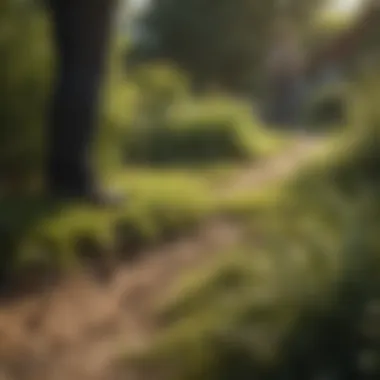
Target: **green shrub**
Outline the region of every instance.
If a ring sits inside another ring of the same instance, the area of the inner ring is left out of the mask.
[[[14,177],[24,178],[40,170],[43,153],[43,130],[50,73],[50,54],[47,23],[41,11],[26,3],[15,4],[14,2],[6,0],[0,7],[0,50],[1,54],[0,71],[0,170],[2,179],[10,179]]]
[[[136,128],[130,130],[127,138],[126,155],[127,162],[148,164],[152,165],[203,164],[225,161],[247,161],[262,155],[271,150],[274,145],[274,138],[263,131],[261,126],[253,117],[250,110],[231,101],[211,100],[204,99],[198,103],[189,100],[181,103],[173,104],[161,118],[152,120],[145,128]]]
[[[242,211],[244,202],[250,202],[252,226],[247,240],[237,250],[224,254],[219,260],[177,284],[165,300],[158,304],[156,318],[161,330],[151,346],[141,351],[127,352],[127,368],[149,378],[155,373],[156,378],[179,380],[208,379],[242,380],[247,379],[282,379],[285,374],[292,378],[310,378],[320,373],[339,371],[337,377],[343,378],[351,363],[346,355],[358,355],[363,347],[357,346],[365,308],[369,299],[378,297],[379,250],[380,244],[377,231],[379,222],[378,177],[374,172],[380,140],[376,137],[379,130],[375,123],[364,131],[355,130],[355,138],[352,134],[342,144],[313,163],[309,163],[274,193],[260,195],[233,201]],[[309,373],[296,377],[303,364]],[[231,201],[229,211],[235,207]]]
[[[0,243],[2,275],[13,278],[19,274],[24,274],[34,268],[42,267],[49,271],[61,271],[71,270],[86,263],[88,260],[100,263],[115,259],[114,254],[124,259],[132,257],[142,249],[191,232],[214,212],[214,203],[211,196],[209,184],[198,175],[171,173],[148,173],[132,171],[115,181],[115,186],[128,193],[129,199],[125,206],[115,210],[101,210],[78,203],[60,203],[39,197],[31,196],[20,197],[15,196],[0,200]]]
[[[342,197],[355,197],[364,192],[376,193],[380,184],[378,171],[377,168],[379,164],[380,157],[378,148],[380,143],[380,125],[377,118],[369,118],[364,125],[357,126],[350,131],[345,132],[336,139],[332,139],[333,142],[319,159],[308,163],[305,167],[301,175],[297,176],[296,180],[292,182],[293,190],[299,192],[305,193],[310,192],[308,196],[312,197],[318,191],[312,191],[313,187],[320,189],[333,188],[337,190]]]
[[[338,86],[333,86],[323,87],[312,99],[306,112],[306,117],[309,123],[320,127],[323,126],[329,126],[333,125],[340,126],[347,124],[349,115],[347,107],[348,107],[346,91],[342,86]]]
[[[325,235],[327,231],[316,222],[308,231],[301,223],[291,232],[288,228],[286,233],[275,226],[267,230],[266,249],[257,250],[244,246],[239,250],[228,253],[220,261],[194,274],[175,289],[165,302],[159,305],[156,318],[162,329],[160,334],[149,349],[141,354],[131,353],[127,360],[129,368],[148,378],[152,374],[147,369],[156,374],[157,378],[182,380],[201,379],[280,379],[289,364],[291,375],[302,360],[313,360],[309,355],[317,354],[318,349],[327,351],[330,347],[323,346],[317,347],[316,341],[325,339],[323,328],[319,331],[322,315],[331,312],[339,299],[335,298],[335,281],[339,281],[342,272],[347,276],[346,264],[339,252],[343,247],[336,236],[330,243]],[[293,354],[297,360],[291,363]]]
[[[214,263],[175,287],[175,292],[158,305],[156,319],[162,330],[148,351],[127,353],[127,367],[148,378],[154,373],[156,378],[181,380],[202,379],[281,379],[285,372],[294,377],[302,363],[307,363],[311,372],[326,369],[322,367],[334,355],[340,355],[338,349],[353,349],[341,344],[343,337],[350,339],[349,334],[357,328],[361,320],[357,315],[366,301],[366,289],[373,278],[369,269],[373,264],[369,256],[375,252],[368,244],[370,234],[375,232],[370,220],[364,222],[354,213],[352,219],[346,219],[345,214],[340,214],[339,229],[332,229],[336,220],[329,225],[323,215],[317,214],[315,209],[302,208],[303,203],[297,206],[277,208],[271,220],[267,221],[259,250],[243,245],[240,251],[227,252],[218,263]],[[338,361],[334,365],[349,365]],[[294,218],[290,224],[289,214]]]

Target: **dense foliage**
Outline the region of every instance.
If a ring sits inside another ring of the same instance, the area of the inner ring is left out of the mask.
[[[109,184],[129,193],[132,201],[115,211],[99,210],[81,204],[52,202],[29,195],[5,197],[0,200],[0,279],[26,279],[26,274],[61,271],[85,263],[108,268],[120,259],[131,258],[147,247],[167,241],[196,230],[205,221],[220,215],[242,220],[248,232],[238,246],[179,285],[168,299],[158,305],[155,321],[162,329],[156,341],[143,352],[128,354],[128,370],[137,370],[146,379],[185,380],[310,379],[318,375],[334,374],[337,379],[359,378],[357,360],[366,350],[376,354],[372,367],[358,368],[375,378],[379,375],[375,335],[378,321],[370,334],[362,331],[362,326],[368,327],[366,310],[379,296],[379,242],[377,230],[379,223],[379,147],[378,82],[371,77],[363,86],[350,87],[350,108],[356,125],[339,136],[342,145],[302,169],[276,189],[262,189],[261,198],[246,193],[230,202],[218,198],[215,189],[230,172],[227,166],[218,171],[219,166],[238,160],[252,160],[276,149],[272,137],[254,117],[251,107],[226,97],[191,98],[188,81],[176,70],[165,65],[148,67],[123,76],[118,45],[111,60],[107,89],[96,156]],[[269,21],[276,11],[273,1],[171,1],[154,6],[147,20],[162,41],[160,55],[173,59],[200,81],[205,79],[236,88],[257,70],[255,57],[260,56],[270,32]],[[51,49],[49,45],[47,20],[39,8],[24,8],[25,4],[7,0],[0,5],[0,178],[5,183],[13,182],[10,177],[29,177],[40,171],[43,157],[43,130],[48,94]],[[295,19],[305,21],[314,2],[293,1]],[[122,157],[128,166],[119,167]]]
[[[49,40],[48,25],[41,11],[28,3],[6,0],[1,2],[0,11],[0,116],[0,181],[9,180],[13,177],[26,177],[40,168],[43,154],[43,128],[46,112],[49,79],[50,75],[50,62],[51,50],[49,46]]]
[[[378,199],[379,179],[374,168],[379,159],[379,119],[372,119],[365,132],[356,130],[354,134],[342,140],[339,146],[334,145],[330,153],[307,165],[277,191],[277,199],[250,216],[251,226],[249,236],[237,249],[226,253],[218,260],[176,286],[166,301],[158,303],[157,318],[162,329],[154,345],[142,353],[128,353],[127,368],[143,377],[159,376],[164,379],[284,379],[310,379],[316,376],[332,376],[336,379],[376,377],[380,374],[377,336],[379,329],[373,305],[378,303],[379,240],[375,229],[379,219],[379,203]],[[371,361],[364,362],[369,356]]]
[[[231,160],[256,158],[271,152],[277,146],[272,138],[255,119],[250,107],[228,98],[195,100],[191,98],[186,78],[176,70],[166,65],[143,68],[126,76],[122,68],[121,53],[124,45],[115,40],[109,62],[109,70],[104,93],[98,137],[94,149],[96,165],[107,183],[113,186],[115,182],[134,194],[138,207],[132,210],[128,207],[116,214],[100,213],[80,205],[62,205],[33,195],[25,183],[39,180],[43,168],[50,79],[53,73],[53,47],[49,38],[49,21],[43,9],[31,3],[7,1],[0,7],[0,46],[2,53],[0,80],[0,141],[0,176],[3,193],[0,202],[0,245],[3,273],[11,276],[17,271],[38,267],[51,268],[67,267],[79,260],[77,239],[91,241],[93,247],[115,243],[115,231],[122,230],[124,245],[137,247],[160,241],[168,236],[176,236],[187,228],[203,221],[203,207],[213,207],[205,199],[210,200],[210,189],[203,185],[201,174],[170,177],[170,172],[164,170],[161,176],[150,172],[150,166],[165,163],[173,166],[198,162],[208,167],[212,164],[231,163]],[[184,189],[180,197],[168,197],[176,187]],[[142,174],[136,175],[132,164],[142,165]],[[149,198],[157,192],[161,195],[152,202]],[[147,179],[140,186],[140,176]]]
[[[276,19],[284,16],[290,18],[295,27],[305,31],[309,26],[309,22],[313,13],[323,2],[319,0],[310,1],[294,0],[288,1],[284,7],[274,0],[264,2],[255,0],[225,0],[221,1],[207,0],[174,0],[164,1],[158,0],[153,2],[151,7],[142,22],[141,28],[144,32],[144,38],[136,42],[135,47],[130,54],[130,62],[150,60],[153,58],[168,59],[188,71],[197,86],[216,84],[231,90],[243,91],[251,88],[252,84],[258,81],[263,62],[263,55],[271,43]]]

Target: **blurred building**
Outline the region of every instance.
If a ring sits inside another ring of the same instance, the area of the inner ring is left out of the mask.
[[[299,35],[289,20],[281,18],[275,21],[273,39],[269,49],[265,66],[266,70],[266,84],[265,119],[269,124],[284,125],[290,125],[294,126],[300,123],[300,113],[305,86],[304,75],[304,70],[305,58]]]
[[[379,65],[380,55],[380,46],[379,42],[380,34],[380,1],[369,0],[358,13],[351,27],[335,38],[328,44],[311,56],[307,64],[309,74],[314,74],[329,70],[333,67],[346,74],[358,72],[364,65]]]

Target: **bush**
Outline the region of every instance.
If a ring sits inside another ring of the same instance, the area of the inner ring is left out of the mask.
[[[46,21],[41,11],[28,3],[15,2],[6,0],[0,9],[0,49],[1,53],[0,74],[0,180],[9,180],[15,177],[22,178],[29,177],[40,170],[43,153],[43,128],[46,109],[50,68],[50,61],[48,33]]]
[[[264,132],[259,122],[255,120],[250,109],[231,101],[217,99],[211,100],[203,99],[198,102],[189,100],[175,103],[169,108],[161,118],[154,118],[143,128],[133,128],[128,132],[126,151],[126,161],[132,163],[142,163],[152,165],[203,164],[224,161],[247,161],[269,152],[273,148],[274,139],[269,134]]]
[[[373,170],[377,161],[379,141],[377,137],[378,129],[375,124],[361,133],[362,138],[350,138],[341,145],[339,151],[331,152],[313,164],[308,164],[267,203],[265,193],[261,198],[255,195],[256,212],[251,214],[252,227],[247,240],[235,251],[226,253],[219,261],[183,280],[165,300],[158,305],[156,317],[161,330],[153,344],[142,352],[127,353],[127,369],[146,377],[181,380],[200,379],[255,379],[312,378],[321,374],[332,374],[339,379],[345,379],[348,373],[360,372],[355,378],[361,378],[363,374],[356,366],[356,360],[367,347],[362,346],[362,328],[368,303],[372,297],[378,297],[379,250],[380,244],[377,231],[379,219],[378,179]],[[379,367],[372,370],[371,376],[378,377]]]
[[[368,266],[362,262],[364,257],[358,258],[357,243],[363,244],[362,238],[356,241],[348,230],[332,238],[328,228],[319,223],[305,225],[300,223],[281,233],[274,223],[265,236],[265,248],[253,250],[245,245],[238,251],[230,252],[221,262],[193,275],[188,281],[177,287],[175,293],[158,309],[157,320],[162,329],[153,346],[141,355],[135,352],[128,355],[128,367],[149,379],[154,372],[156,378],[181,380],[200,379],[281,379],[286,372],[294,379],[304,364],[309,374],[330,369],[326,366],[331,355],[340,355],[343,350],[353,348],[341,345],[343,337],[350,339],[349,334],[354,327],[350,323],[361,301],[351,295],[348,304],[337,283],[346,278],[360,282],[368,273]],[[285,219],[281,219],[281,226],[284,226]],[[337,361],[334,365],[338,366],[343,363]]]
[[[180,72],[165,64],[143,67],[130,73],[127,77],[122,73],[120,65],[120,48],[116,48],[111,67],[106,105],[98,146],[98,162],[105,172],[111,167],[118,166],[123,161],[128,164],[156,165],[211,164],[218,162],[249,160],[278,149],[277,139],[265,131],[254,116],[252,108],[232,99],[216,97],[194,99],[190,95],[186,79]]]
[[[2,276],[6,276],[10,281],[17,280],[37,268],[43,268],[48,272],[65,272],[86,264],[89,260],[94,263],[106,265],[108,261],[116,259],[130,259],[147,247],[190,233],[200,225],[204,219],[214,213],[214,203],[211,196],[209,184],[198,175],[170,173],[145,173],[141,171],[120,177],[116,180],[115,186],[128,193],[130,198],[127,205],[116,210],[101,210],[78,203],[60,203],[32,196],[6,198],[0,201],[0,243]]]
[[[346,125],[349,121],[348,118],[349,114],[348,111],[347,94],[344,88],[337,86],[328,86],[323,88],[313,97],[306,113],[307,120],[312,124],[320,127],[333,125],[338,126]]]

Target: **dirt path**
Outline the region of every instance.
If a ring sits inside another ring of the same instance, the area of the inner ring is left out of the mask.
[[[222,221],[210,221],[197,235],[144,253],[143,258],[135,264],[118,268],[110,282],[106,285],[98,284],[83,275],[75,279],[70,279],[57,289],[51,290],[32,298],[9,305],[0,308],[0,380],[114,380],[119,378],[113,371],[112,364],[114,359],[120,355],[126,347],[134,347],[147,344],[156,330],[153,318],[155,303],[174,281],[185,272],[200,266],[213,257],[212,253],[236,244],[241,237],[241,228]],[[258,187],[287,176],[295,169],[317,148],[321,145],[318,140],[300,136],[296,145],[277,156],[244,169],[221,190],[218,196],[231,197],[240,191]]]

